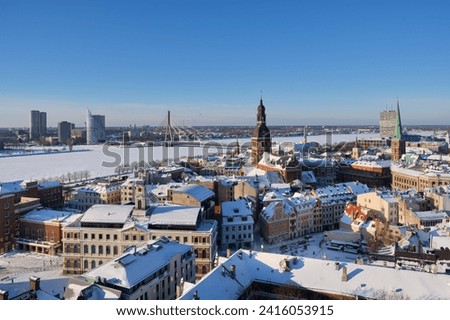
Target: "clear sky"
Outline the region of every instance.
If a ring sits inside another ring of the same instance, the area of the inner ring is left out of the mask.
[[[87,106],[96,114],[105,114],[107,125],[147,124],[160,125],[168,108],[180,125],[254,125],[261,89],[267,110],[268,125],[339,124],[377,124],[380,110],[394,107],[399,96],[404,124],[450,124],[450,1],[340,0],[277,0],[269,1],[219,0],[150,0],[146,1],[42,0],[0,0],[0,127],[28,126],[29,110],[36,109],[48,112],[48,125],[53,126],[64,119],[82,126]]]

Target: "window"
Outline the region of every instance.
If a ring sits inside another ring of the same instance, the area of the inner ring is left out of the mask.
[[[96,249],[95,245],[92,245],[91,248],[91,254],[95,254],[96,253]]]
[[[207,268],[204,264],[204,266],[202,266],[202,274],[206,274],[207,272]]]
[[[74,268],[77,269],[79,268],[79,263],[77,259],[75,260],[74,261]]]
[[[135,235],[133,235],[132,238],[133,241],[136,241],[137,240],[137,236]]]
[[[113,254],[116,255],[118,254],[118,248],[119,247],[115,246],[113,248]]]
[[[144,241],[144,235],[141,235],[140,237],[140,241]]]
[[[84,268],[85,270],[89,268],[89,264],[88,260],[84,260]]]
[[[125,241],[129,241],[129,235],[125,235]]]
[[[69,244],[67,244],[66,247],[66,253],[70,253],[71,252],[71,248]]]
[[[103,234],[99,234],[99,240],[102,240],[103,238]]]
[[[96,239],[96,238],[95,234],[91,234],[91,240]]]
[[[183,237],[183,243],[184,243],[188,242],[188,237]]]
[[[84,245],[84,248],[83,253],[87,254],[89,250],[89,246],[88,245]]]
[[[104,246],[100,245],[98,247],[98,252],[99,254],[103,254],[103,247]]]
[[[91,262],[91,267],[93,270],[96,266],[96,263],[93,259]]]
[[[88,235],[86,232],[84,235],[84,239],[87,240],[88,239]]]
[[[106,255],[110,255],[111,253],[111,251],[110,246],[106,246],[105,248],[106,252]]]
[[[73,248],[73,252],[75,253],[79,253],[79,247],[76,243]]]

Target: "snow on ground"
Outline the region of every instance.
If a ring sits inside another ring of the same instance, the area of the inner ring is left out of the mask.
[[[13,297],[28,290],[29,288],[29,277],[34,276],[41,278],[41,288],[48,293],[59,294],[62,298],[69,277],[62,274],[62,257],[19,251],[15,250],[0,256],[0,289],[9,292],[9,296]]]
[[[320,233],[312,234],[306,238],[302,237],[287,241],[270,245],[264,242],[262,244],[262,251],[261,248],[261,244],[254,246],[254,250],[275,253],[288,254],[301,257],[305,257],[318,259],[322,259],[345,262],[355,262],[356,258],[361,257],[366,258],[358,254],[357,254],[327,249],[327,244],[324,239],[324,233]],[[304,243],[307,243],[306,248]]]

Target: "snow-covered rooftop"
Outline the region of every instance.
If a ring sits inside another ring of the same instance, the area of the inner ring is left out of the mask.
[[[364,265],[349,263],[340,263],[337,271],[335,261],[322,260],[303,257],[298,257],[296,263],[291,256],[261,252],[251,252],[244,250],[240,250],[206,276],[198,283],[185,291],[180,300],[192,300],[196,291],[199,298],[205,300],[231,300],[238,299],[244,291],[252,282],[257,281],[274,284],[296,285],[307,289],[325,293],[340,294],[351,296],[358,296],[370,299],[383,299],[386,295],[397,294],[410,299],[450,299],[450,280],[448,276],[443,274],[435,274],[384,267]],[[343,266],[347,268],[348,281],[342,281]],[[289,267],[287,271],[279,267],[284,264],[285,259],[289,260]],[[231,276],[232,265],[235,265],[235,277]]]
[[[151,212],[148,222],[150,226],[155,225],[185,225],[196,226],[197,222],[200,211],[200,207],[191,206],[173,205],[163,205],[161,206],[156,206]]]
[[[191,184],[190,185],[186,185],[179,188],[173,191],[174,192],[187,194],[195,199],[200,202],[204,201],[215,196],[214,192],[209,189],[208,188],[201,185]]]
[[[119,223],[124,224],[132,212],[134,207],[131,205],[116,205],[100,204],[96,204],[89,208],[85,213],[81,221],[83,223]]]
[[[97,284],[88,282],[84,279],[71,278],[68,283],[66,289],[64,293],[64,300],[76,300],[80,297],[85,300],[116,300],[120,299],[121,291],[110,288]]]
[[[84,275],[87,279],[94,280],[98,277],[105,278],[106,283],[123,288],[131,288],[139,283],[169,263],[174,256],[183,254],[193,249],[191,245],[180,244],[175,241],[157,240],[155,241],[150,241],[146,244],[136,248],[135,253],[133,248],[128,249],[124,254],[88,272]]]
[[[230,201],[222,202],[221,207],[222,205],[222,216],[226,217],[229,216],[252,216],[252,212],[249,207],[248,203],[244,200],[243,199],[239,199],[235,201]]]
[[[365,160],[361,159],[356,161],[351,164],[352,167],[359,167],[378,168],[390,168],[391,164],[391,160],[378,160],[380,159],[374,160]]]
[[[26,190],[22,187],[21,183],[22,185],[23,180],[19,180],[19,181],[6,182],[0,183],[0,195],[2,195],[20,192]]]
[[[35,209],[22,216],[21,215],[21,220],[25,220],[39,222],[49,222],[53,221],[62,222],[72,214],[71,212],[59,211],[47,209]]]
[[[61,186],[61,183],[59,181],[55,180],[51,181],[43,182],[39,183],[38,188],[40,189],[44,189],[57,187]]]
[[[423,221],[441,219],[446,219],[449,217],[447,213],[444,211],[417,211],[413,213],[419,218],[419,219]]]

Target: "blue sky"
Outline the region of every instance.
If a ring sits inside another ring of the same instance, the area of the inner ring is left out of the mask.
[[[339,124],[377,124],[380,110],[394,106],[399,96],[404,124],[450,124],[450,1],[285,0],[281,1],[206,0],[114,1],[27,1],[0,0],[0,127],[27,126],[30,109],[47,110],[49,126],[65,119],[83,125],[86,107],[97,113],[106,115],[107,125],[145,124],[160,125],[168,108],[179,125],[250,125],[254,124],[261,89],[267,109],[268,125]]]

